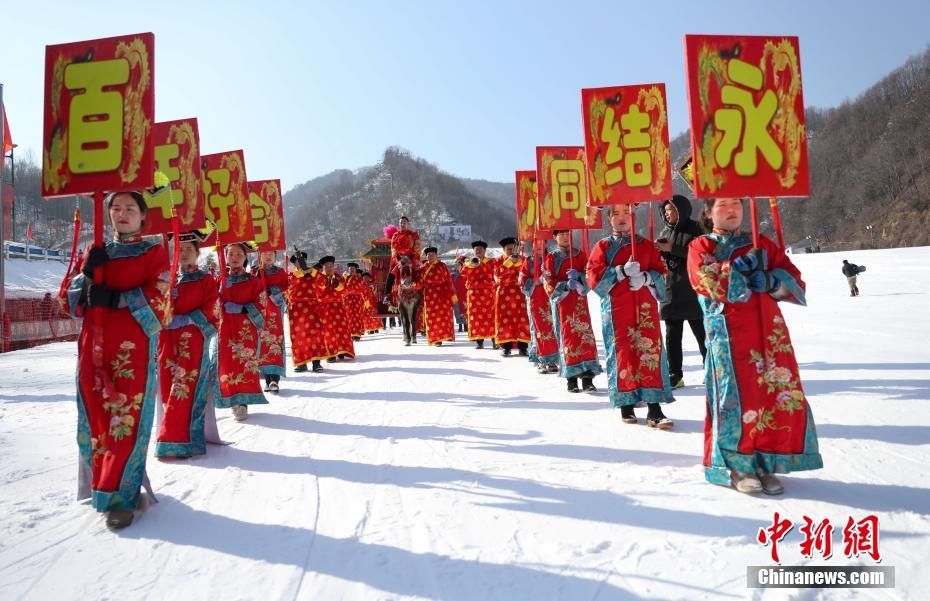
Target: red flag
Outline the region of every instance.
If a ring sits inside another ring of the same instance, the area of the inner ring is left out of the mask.
[[[13,147],[13,143],[8,120],[6,115],[5,104],[2,109],[2,113],[4,128],[4,134],[3,138],[2,151],[3,155],[5,155],[11,151]]]
[[[32,241],[33,239],[33,232],[30,223],[27,227],[26,238],[27,240]]]

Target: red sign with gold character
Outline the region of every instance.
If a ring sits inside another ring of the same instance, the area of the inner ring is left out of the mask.
[[[206,217],[215,225],[221,244],[252,241],[254,236],[243,151],[238,150],[201,156],[201,169],[205,211]]]
[[[171,210],[172,204],[178,217],[181,232],[203,228],[206,224],[202,191],[202,183],[198,126],[196,118],[182,120],[156,123],[154,137],[154,152],[157,170],[165,174],[171,182],[170,195],[166,189],[153,194],[145,193],[148,210],[144,231],[148,234],[168,233],[172,231]]]
[[[139,190],[152,187],[154,179],[153,129],[154,119],[154,35],[150,33],[87,41],[46,47],[42,195],[48,197],[122,190]]]
[[[516,200],[517,234],[518,240],[533,240],[536,234],[538,207],[536,170],[515,171],[516,181]]]
[[[283,208],[280,179],[248,182],[254,237],[254,241],[258,246],[259,250],[264,251],[282,250],[286,248],[284,229]]]
[[[664,84],[607,87],[582,90],[582,104],[590,204],[596,206],[623,203],[635,203],[669,199],[672,195],[671,173],[669,163],[669,138]]]
[[[584,148],[575,146],[559,146],[557,147],[537,147],[537,187],[538,209],[537,231],[549,231],[557,229],[583,229],[587,227],[594,227],[597,220],[597,209],[587,207],[588,196],[586,180]]]
[[[685,41],[692,148],[694,159],[695,194],[699,197],[808,196],[810,191],[804,110],[798,38],[777,36],[722,36],[686,35]]]

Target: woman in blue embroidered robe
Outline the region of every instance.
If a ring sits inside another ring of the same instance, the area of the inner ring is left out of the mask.
[[[688,272],[703,310],[708,352],[705,370],[707,397],[704,458],[705,475],[708,482],[735,487],[741,492],[779,494],[784,488],[773,474],[822,468],[814,420],[800,381],[798,368],[786,324],[778,306],[778,300],[806,305],[804,285],[799,272],[785,253],[767,238],[760,237],[760,248],[753,250],[750,237],[739,232],[743,211],[739,199],[720,199],[707,201],[705,209],[713,224],[713,233],[693,240],[689,247]]]
[[[597,242],[587,263],[587,283],[601,299],[602,328],[607,360],[608,390],[612,406],[621,408],[621,417],[625,423],[638,423],[633,408],[647,404],[647,426],[669,430],[674,423],[664,415],[660,404],[673,402],[665,352],[662,342],[657,301],[662,301],[665,293],[664,278],[668,271],[655,244],[637,236],[634,260],[630,234],[631,217],[629,204],[607,207],[612,235]]]

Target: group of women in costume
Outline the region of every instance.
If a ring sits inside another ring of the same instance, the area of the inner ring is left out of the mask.
[[[203,233],[185,232],[175,242],[179,248],[178,273],[172,275],[167,248],[156,239],[141,236],[148,207],[141,193],[125,192],[109,195],[106,208],[115,237],[102,247],[90,247],[68,276],[60,300],[73,316],[84,318],[78,344],[77,396],[78,400],[79,498],[89,498],[94,508],[107,514],[107,524],[117,529],[131,524],[142,486],[149,487],[144,465],[155,414],[160,416],[154,452],[158,458],[189,457],[206,453],[207,442],[220,443],[213,408],[230,408],[236,421],[248,418],[248,405],[268,404],[264,392],[276,394],[285,371],[283,314],[291,297],[292,334],[298,371],[315,360],[354,357],[353,337],[381,327],[370,315],[374,293],[358,273],[344,277],[332,273],[334,259],[325,256],[321,265],[289,273],[275,265],[275,252],[260,252],[258,263],[249,268],[248,255],[256,249],[246,242],[223,246],[226,271],[217,278],[197,266]],[[324,324],[315,330],[294,330]],[[360,297],[357,304],[349,291]]]
[[[263,392],[275,392],[284,373],[283,310],[289,311],[293,360],[298,371],[322,369],[320,362],[354,358],[354,341],[381,326],[373,311],[377,300],[369,279],[352,263],[346,276],[335,273],[333,256],[308,266],[304,252],[292,256],[293,272],[274,266],[274,253],[262,253],[257,269],[247,270],[249,245],[232,243],[223,249],[227,270],[217,278],[197,267],[201,237],[196,232],[180,236],[180,273],[171,275],[166,246],[141,236],[147,208],[141,193],[115,193],[108,198],[107,211],[116,237],[102,247],[92,247],[78,262],[61,300],[73,315],[83,317],[77,368],[79,490],[115,529],[130,525],[146,482],[145,463],[158,389],[162,414],[154,452],[160,457],[188,457],[206,452],[206,442],[219,442],[212,407],[231,408],[236,419],[246,419],[249,405],[267,403]],[[663,430],[674,426],[660,408],[673,400],[656,305],[665,295],[663,258],[653,242],[631,235],[631,207],[622,205],[606,209],[612,235],[595,243],[590,256],[571,246],[570,232],[555,232],[557,248],[548,253],[539,245],[528,260],[515,253],[516,239],[503,239],[504,257],[492,261],[483,256],[487,244],[476,243],[476,260],[463,266],[469,336],[480,349],[485,338],[497,339],[508,356],[514,345],[538,365],[539,373],[560,373],[571,392],[595,390],[592,379],[602,371],[585,295],[592,289],[600,300],[609,397],[625,423],[637,423],[634,407],[648,406],[646,425]],[[687,259],[688,273],[704,313],[708,350],[705,379],[707,406],[703,463],[707,480],[749,493],[779,494],[784,489],[774,474],[822,467],[813,418],[798,375],[798,367],[778,301],[805,303],[803,280],[788,256],[763,236],[757,246],[739,230],[744,206],[738,198],[706,201],[713,231],[692,241]],[[454,338],[450,307],[458,300],[453,279],[430,247],[422,283],[442,295],[441,312],[450,318],[435,322],[435,343]],[[426,312],[439,309],[435,299]],[[485,291],[496,289],[492,302]]]

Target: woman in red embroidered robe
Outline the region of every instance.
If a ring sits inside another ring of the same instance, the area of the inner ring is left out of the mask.
[[[534,256],[524,262],[520,277],[521,286],[526,297],[527,309],[530,324],[531,342],[529,349],[529,360],[536,364],[538,373],[543,374],[558,372],[559,344],[553,328],[554,323],[548,295],[543,284],[544,276],[537,274],[535,264],[544,262],[545,242],[540,240],[534,242]]]
[[[216,419],[207,415],[207,405],[216,379],[216,328],[219,321],[217,284],[214,278],[198,268],[197,261],[203,237],[198,232],[187,232],[180,236],[180,271],[175,288],[172,320],[160,334],[158,357],[163,414],[155,451],[157,457],[188,457],[206,453],[205,419]]]
[[[318,265],[309,268],[306,261],[308,255],[300,250],[289,258],[295,269],[289,273],[289,287],[287,293],[292,359],[297,374],[308,371],[308,365],[312,365],[313,372],[323,371],[321,361],[332,357],[327,348],[321,317],[321,307],[317,297],[317,278],[322,277]]]
[[[476,256],[465,262],[462,271],[462,275],[465,279],[468,332],[468,339],[476,342],[476,348],[483,349],[485,339],[493,338],[495,334],[495,322],[494,318],[495,302],[495,284],[494,280],[495,262],[486,256],[487,243],[481,240],[472,242],[472,247]]]
[[[61,301],[73,316],[84,317],[78,342],[77,386],[79,466],[79,498],[90,498],[93,508],[107,514],[107,524],[114,529],[131,525],[143,482],[148,487],[145,464],[157,393],[157,356],[158,334],[169,318],[170,269],[167,251],[162,245],[141,238],[141,231],[147,209],[141,193],[112,194],[107,201],[109,219],[118,239],[106,243],[105,247],[92,247],[77,264],[76,271]]]
[[[275,265],[276,253],[272,251],[262,251],[260,257],[262,274],[259,280],[264,282],[266,295],[265,312],[265,322],[260,332],[261,354],[259,370],[265,381],[264,391],[275,394],[279,393],[280,378],[286,375],[284,346],[283,313],[285,306],[284,294],[287,290],[289,283],[287,272]]]
[[[379,332],[382,328],[382,322],[378,315],[378,301],[371,275],[369,272],[362,272],[362,278],[364,285],[363,307],[364,311],[364,318],[366,333],[371,334]]]
[[[494,276],[496,285],[495,294],[495,342],[502,348],[502,356],[510,356],[514,345],[518,347],[520,356],[528,356],[528,345],[530,338],[529,320],[526,311],[525,299],[518,279],[523,266],[523,258],[514,251],[517,242],[515,238],[509,237],[500,241],[503,251],[503,256],[495,262]]]
[[[325,256],[318,261],[322,267],[322,273],[315,279],[316,291],[321,310],[321,320],[323,327],[327,350],[330,356],[327,361],[344,360],[355,358],[354,346],[350,331],[343,298],[345,294],[345,282],[342,276],[335,272],[335,258],[331,256]]]
[[[588,259],[581,249],[571,249],[571,230],[556,230],[554,234],[558,248],[547,255],[544,270],[545,286],[550,295],[551,317],[559,348],[560,376],[567,379],[568,392],[579,392],[578,377],[582,382],[582,390],[589,392],[596,391],[592,378],[603,371],[597,357],[596,341],[589,314],[587,293],[591,290],[586,286],[584,271]]]
[[[346,290],[344,300],[349,329],[353,341],[359,341],[364,334],[366,324],[364,307],[365,285],[362,279],[358,263],[350,262],[347,266],[348,271],[344,276]]]
[[[660,404],[673,402],[665,353],[662,342],[657,301],[663,299],[665,292],[664,279],[667,269],[655,244],[637,236],[635,243],[635,260],[631,240],[631,218],[630,205],[608,206],[608,214],[612,235],[597,242],[587,263],[587,283],[601,298],[602,329],[607,359],[608,388],[612,406],[621,408],[621,417],[625,423],[637,424],[634,407],[648,405],[647,426],[664,430],[673,427],[673,422],[664,415]]]
[[[264,305],[265,294],[261,281],[258,277],[245,271],[248,251],[255,250],[245,243],[226,244],[224,250],[228,272],[220,291],[221,321],[218,339],[220,394],[215,403],[216,408],[231,408],[235,419],[240,422],[248,418],[248,405],[269,403],[263,395],[260,379],[260,332],[264,322],[260,309]]]
[[[822,463],[813,417],[800,380],[798,367],[786,324],[778,306],[778,300],[806,305],[805,286],[799,271],[784,252],[768,239],[761,236],[758,249],[753,249],[751,238],[739,232],[744,210],[739,199],[707,200],[705,210],[713,223],[713,233],[691,241],[688,256],[688,273],[704,312],[708,349],[705,377],[707,396],[704,461],[706,479],[712,483],[731,486],[744,493],[781,494],[784,487],[773,474],[822,468]]]
[[[426,264],[422,266],[418,275],[418,286],[423,292],[422,311],[428,344],[432,345],[441,346],[443,342],[455,340],[455,332],[453,318],[453,305],[457,300],[453,286],[450,272],[445,264],[438,260],[436,247],[430,247],[424,250],[426,257]]]

